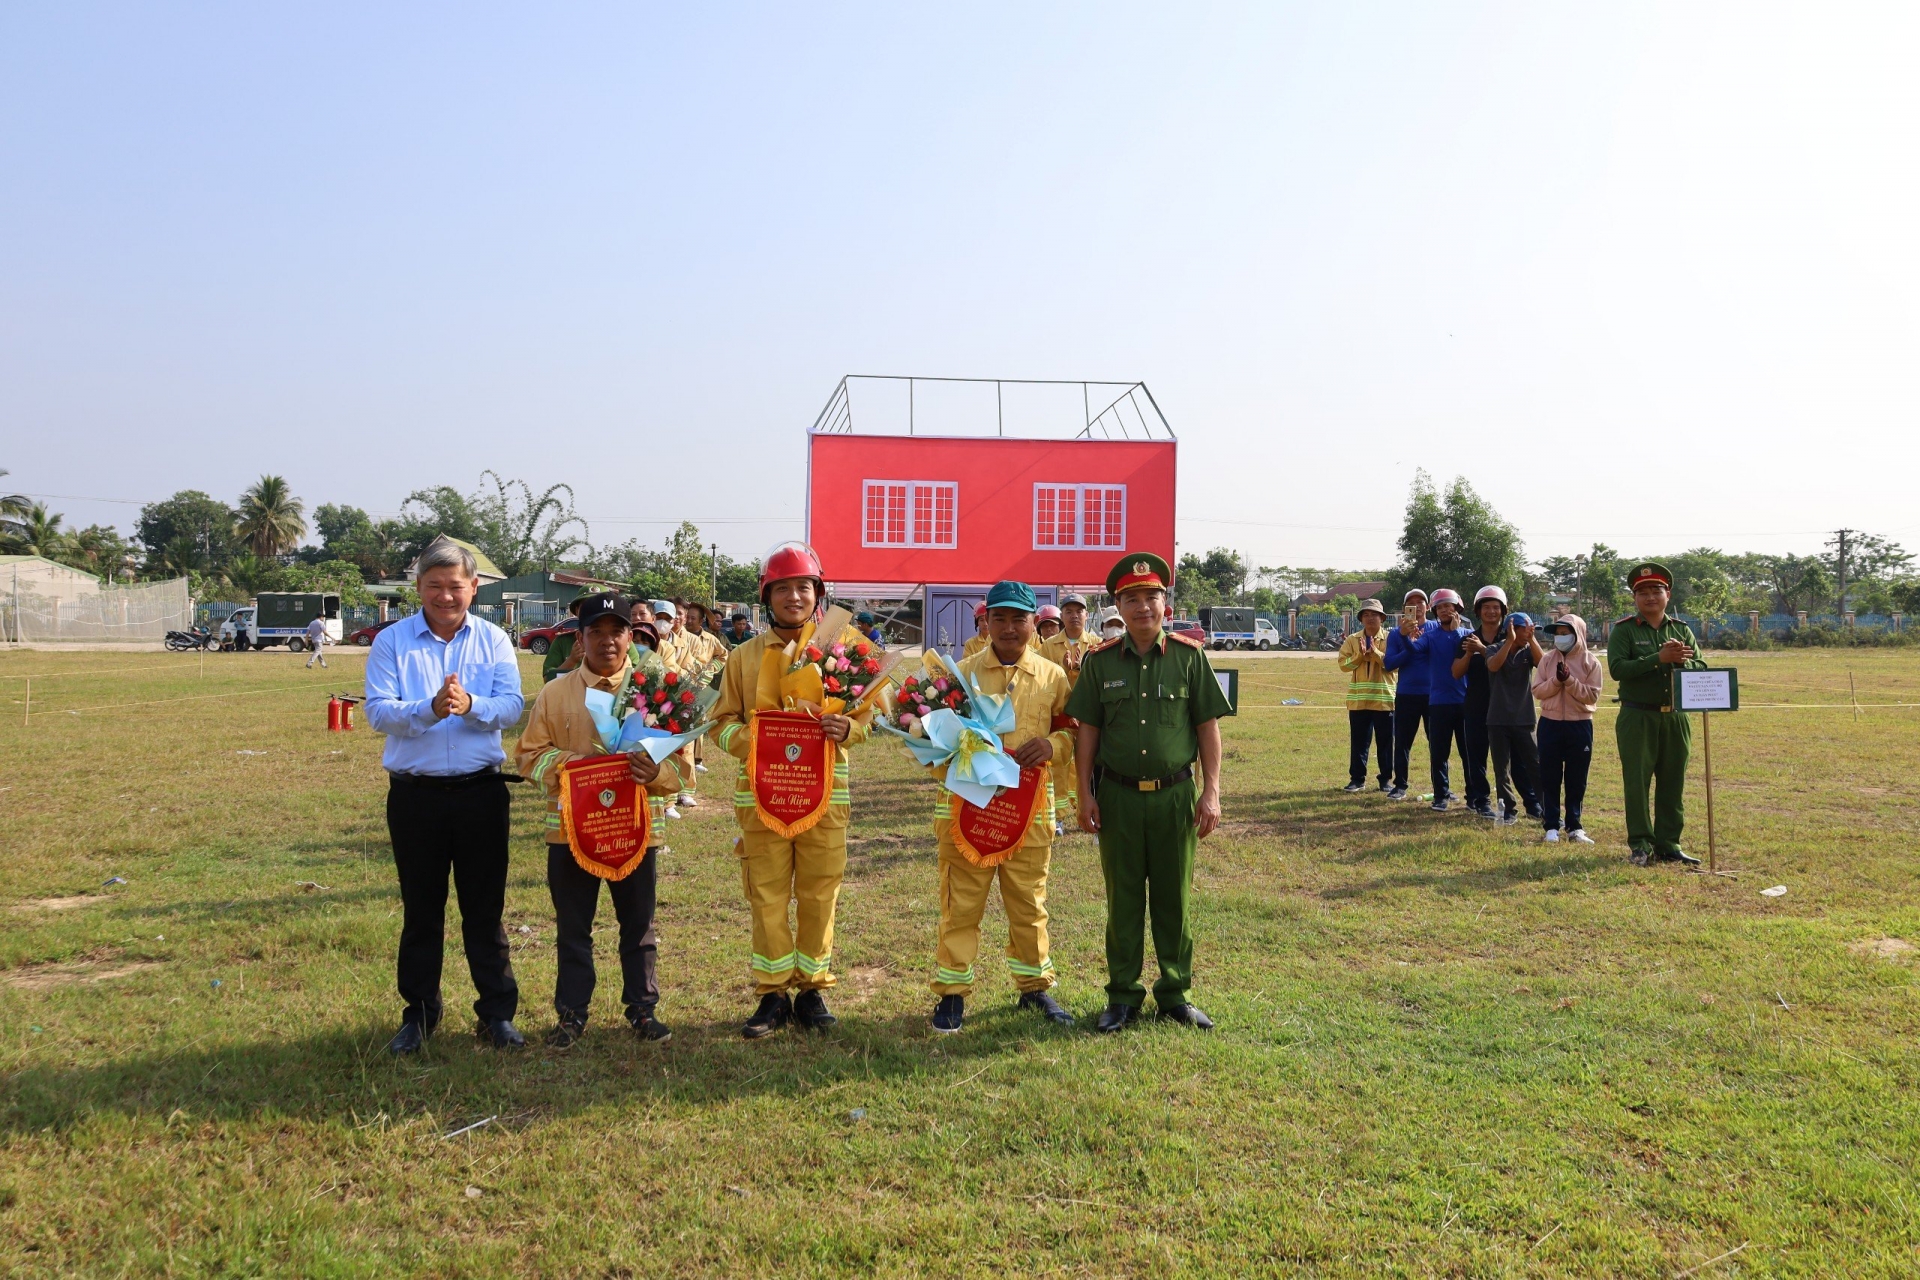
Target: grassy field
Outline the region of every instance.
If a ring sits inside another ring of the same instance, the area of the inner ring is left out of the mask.
[[[323,732],[324,692],[358,687],[355,657],[309,674],[289,655],[0,654],[0,812],[5,834],[0,943],[0,1266],[8,1274],[599,1275],[1314,1274],[1670,1276],[1910,1276],[1920,1271],[1920,1008],[1915,985],[1920,709],[1847,705],[1850,671],[1863,704],[1920,703],[1920,654],[1812,652],[1741,656],[1744,710],[1713,727],[1724,879],[1625,864],[1609,708],[1602,713],[1586,849],[1372,795],[1345,796],[1340,676],[1327,656],[1243,659],[1243,715],[1227,724],[1226,827],[1200,851],[1196,998],[1221,1024],[1211,1037],[1153,1024],[1117,1038],[1045,1030],[1014,1011],[1007,973],[989,962],[965,1035],[936,1038],[926,1028],[937,900],[924,790],[902,750],[876,743],[856,755],[853,851],[840,913],[836,1036],[745,1044],[735,1030],[752,1004],[724,756],[661,866],[661,969],[672,1044],[642,1047],[620,1029],[606,909],[595,1027],[575,1050],[496,1055],[467,1038],[465,965],[449,950],[448,1022],[419,1061],[389,1060],[398,913],[374,734]],[[1051,906],[1062,999],[1088,1018],[1103,1002],[1101,879],[1090,838],[1057,845]],[[551,1026],[552,932],[534,796],[518,789],[508,919],[530,1037]],[[1691,847],[1706,851],[1696,749]],[[1005,941],[996,907],[986,953]]]

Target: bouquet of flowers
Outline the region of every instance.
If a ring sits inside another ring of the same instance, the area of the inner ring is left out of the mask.
[[[783,688],[810,692],[817,682],[823,708],[830,713],[848,712],[877,696],[885,682],[884,676],[894,659],[868,639],[849,629],[837,640],[827,640],[815,633],[795,645],[793,659],[782,682]]]
[[[1003,746],[1003,737],[1015,730],[1016,720],[1011,694],[988,696],[968,682],[952,659],[931,650],[923,656],[923,670],[903,680],[893,714],[877,722],[875,727],[898,736],[921,765],[935,769],[945,765],[944,785],[971,805],[984,808],[999,792],[1019,785],[1020,768]]]
[[[629,694],[629,715],[641,715],[646,727],[659,729],[675,736],[688,732],[701,724],[717,695],[677,671],[636,671]]]
[[[972,718],[974,714],[972,703],[962,682],[947,670],[915,672],[900,683],[888,724],[898,730],[923,739],[926,735],[924,721],[935,709],[946,709],[963,718]]]

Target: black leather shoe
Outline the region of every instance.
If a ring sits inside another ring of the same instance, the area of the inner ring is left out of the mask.
[[[672,1030],[657,1019],[649,1008],[629,1011],[628,1022],[634,1032],[641,1040],[653,1043],[664,1043],[672,1038]]]
[[[930,1019],[930,1026],[936,1034],[953,1034],[962,1030],[964,1015],[964,998],[958,995],[951,994],[941,996]]]
[[[784,1029],[792,1019],[793,1009],[789,997],[783,992],[773,992],[763,996],[755,1013],[743,1026],[742,1035],[749,1040],[762,1038]]]
[[[409,1020],[404,1022],[388,1045],[388,1052],[397,1058],[420,1052],[432,1031],[420,1022]]]
[[[1668,850],[1657,851],[1655,855],[1656,860],[1662,862],[1678,862],[1688,867],[1698,866],[1702,863],[1700,859],[1677,848]]]
[[[526,1042],[521,1032],[507,1019],[497,1019],[480,1024],[476,1033],[479,1038],[497,1049],[516,1049],[524,1047]]]
[[[1647,867],[1653,864],[1653,856],[1650,850],[1634,848],[1629,851],[1628,862],[1637,867]]]
[[[1072,1026],[1075,1020],[1072,1014],[1062,1007],[1050,992],[1042,990],[1024,993],[1018,998],[1017,1007],[1036,1011],[1053,1023],[1065,1026]]]
[[[1096,1031],[1103,1033],[1111,1033],[1120,1031],[1135,1021],[1139,1015],[1139,1008],[1133,1005],[1110,1003],[1099,1016],[1096,1022]]]
[[[819,990],[809,989],[803,991],[794,999],[792,1016],[795,1023],[805,1029],[825,1032],[837,1026],[837,1018],[830,1013]]]
[[[543,1037],[544,1044],[549,1047],[559,1049],[569,1049],[585,1035],[585,1020],[562,1020]]]
[[[1195,1005],[1189,1003],[1159,1008],[1156,1013],[1159,1018],[1176,1022],[1202,1031],[1211,1030],[1215,1027],[1211,1019]]]

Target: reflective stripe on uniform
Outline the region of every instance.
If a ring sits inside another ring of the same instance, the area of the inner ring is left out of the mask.
[[[942,967],[936,967],[936,981],[945,984],[973,984],[975,980],[974,969],[970,966],[964,970],[955,970]]]
[[[829,967],[830,956],[824,956],[816,959],[796,950],[794,954],[794,966],[809,976],[816,976],[827,971]]]
[[[797,952],[790,952],[786,956],[775,959],[770,959],[757,953],[751,953],[750,966],[754,971],[772,974],[783,974],[796,967]]]
[[[1042,977],[1055,970],[1050,956],[1037,965],[1032,965],[1009,957],[1006,961],[1011,972],[1018,976],[1031,977]]]

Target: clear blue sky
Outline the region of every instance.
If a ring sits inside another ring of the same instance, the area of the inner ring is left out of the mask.
[[[470,489],[483,468],[574,486],[597,541],[657,536],[689,517],[741,556],[798,531],[804,430],[844,371],[1147,380],[1182,439],[1182,550],[1229,544],[1259,563],[1386,564],[1413,469],[1465,475],[1522,529],[1535,556],[1606,540],[1631,554],[1697,545],[1804,550],[1842,523],[1920,542],[1913,483],[1920,457],[1920,9],[1902,5],[908,6],[101,6],[0,6],[0,466],[75,522],[131,523],[138,501],[197,486],[230,500],[262,471],[285,473],[303,498],[394,511],[409,490],[441,481]]]

